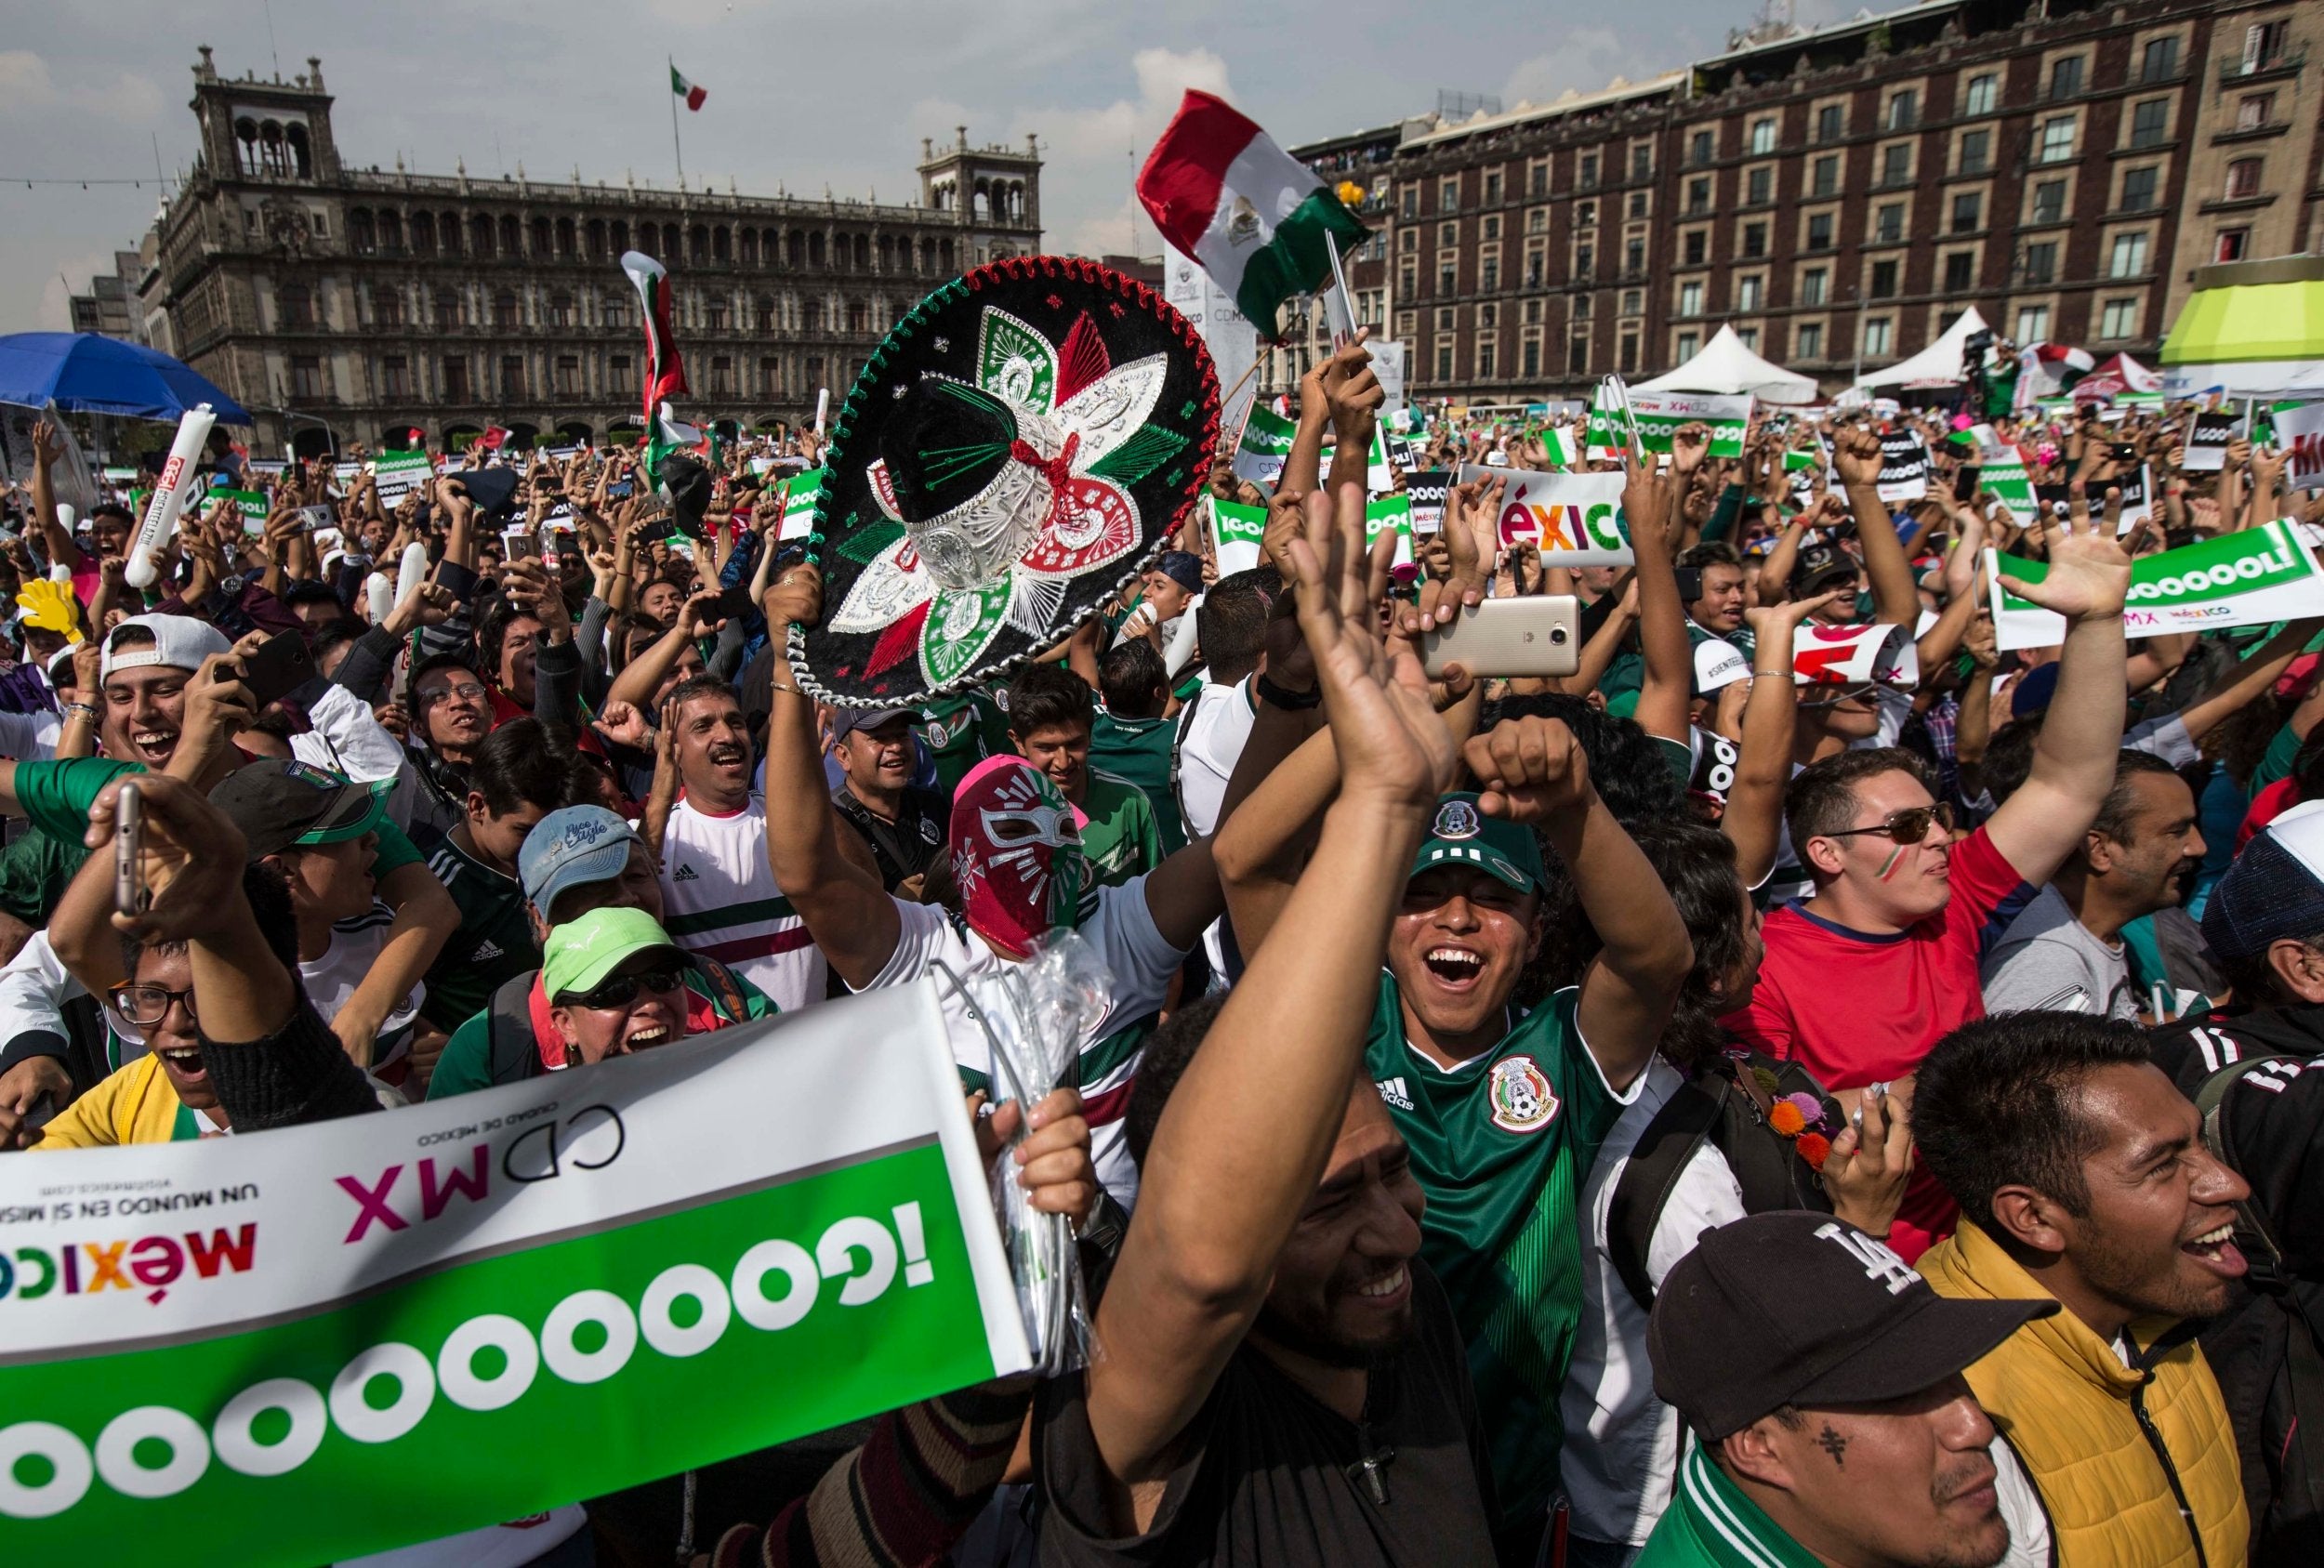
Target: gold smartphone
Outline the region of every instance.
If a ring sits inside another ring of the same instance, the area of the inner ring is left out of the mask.
[[[1458,664],[1472,678],[1567,676],[1577,671],[1581,643],[1578,600],[1571,595],[1536,596],[1488,600],[1463,611],[1451,624],[1423,636],[1423,667],[1431,678],[1440,677],[1446,665]]]

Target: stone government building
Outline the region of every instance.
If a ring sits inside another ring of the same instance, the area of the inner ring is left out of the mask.
[[[661,259],[673,274],[676,331],[693,391],[680,405],[687,417],[748,432],[812,420],[818,386],[843,399],[863,362],[894,321],[934,286],[982,262],[1040,249],[1039,148],[971,147],[963,126],[950,147],[923,141],[917,204],[758,196],[567,179],[429,175],[348,167],[334,138],[320,59],[290,82],[219,75],[205,45],[192,75],[201,148],[193,170],[146,235],[136,292],[146,337],[201,371],[253,412],[258,449],[315,454],[360,441],[376,446],[416,427],[432,444],[503,424],[521,441],[627,433],[639,426],[642,341],[637,300],[617,258],[633,247]]]

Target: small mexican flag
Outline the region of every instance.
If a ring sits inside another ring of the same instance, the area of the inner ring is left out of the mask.
[[[706,99],[706,90],[688,81],[675,67],[673,62],[670,66],[670,83],[673,93],[684,99],[687,109],[691,112],[699,112]]]
[[[690,391],[672,331],[668,281],[666,269],[654,258],[636,250],[625,253],[620,263],[640,296],[646,346],[642,415],[649,428],[653,425],[656,407],[671,394]]]
[[[1278,338],[1277,308],[1293,296],[1319,293],[1334,273],[1329,245],[1343,254],[1369,237],[1365,225],[1318,176],[1282,151],[1257,125],[1214,96],[1188,89],[1175,118],[1155,143],[1136,182],[1138,199],[1170,245],[1196,259],[1265,339]]]

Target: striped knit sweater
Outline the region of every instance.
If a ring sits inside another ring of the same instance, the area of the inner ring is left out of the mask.
[[[833,1467],[810,1494],[788,1504],[767,1528],[738,1524],[723,1534],[710,1559],[713,1568],[899,1568],[937,1562],[962,1535],[988,1502],[1013,1455],[1036,1385],[1031,1379],[1011,1379],[974,1387],[890,1412],[878,1419],[865,1443]]]

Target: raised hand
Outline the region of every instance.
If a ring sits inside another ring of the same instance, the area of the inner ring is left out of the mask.
[[[134,783],[141,793],[143,880],[152,895],[146,910],[135,916],[114,913],[111,921],[116,929],[143,942],[186,941],[216,934],[220,911],[239,904],[246,842],[234,822],[190,784],[165,774],[149,772],[117,777],[99,792],[91,806],[85,845],[94,851],[111,844],[116,831],[118,797],[124,784]]]
[[[794,626],[812,626],[820,620],[822,612],[822,580],[819,568],[804,561],[786,566],[761,596],[761,610],[779,646],[783,634],[782,629]]]
[[[1530,717],[1504,720],[1487,732],[1471,737],[1463,748],[1463,758],[1480,784],[1479,809],[1486,814],[1530,825],[1555,816],[1587,809],[1593,795],[1587,756],[1565,722],[1556,718]]]
[[[1690,421],[1677,428],[1672,433],[1671,469],[1682,481],[1691,479],[1708,454],[1710,436],[1709,427],[1698,421]]]
[[[1365,544],[1364,494],[1359,485],[1342,485],[1335,495],[1314,494],[1304,501],[1305,534],[1288,543],[1287,551],[1296,582],[1300,626],[1314,662],[1342,771],[1342,795],[1367,794],[1419,808],[1433,802],[1453,776],[1454,755],[1450,737],[1436,716],[1419,664],[1407,653],[1392,657],[1373,631],[1374,605],[1368,595],[1369,554]]]
[[[2102,618],[2121,613],[2130,583],[2131,559],[2113,536],[2112,525],[2103,519],[2093,522],[2079,494],[2063,520],[2048,514],[2040,519],[2048,549],[2049,570],[2038,583],[2002,573],[2001,586],[2022,599],[2075,621]],[[2119,492],[2109,492],[2115,509],[2119,516]]]
[[[1877,486],[1882,463],[1882,444],[1877,434],[1865,427],[1855,427],[1841,433],[1835,440],[1833,464],[1844,487]]]

